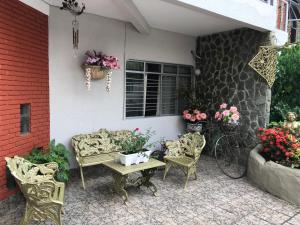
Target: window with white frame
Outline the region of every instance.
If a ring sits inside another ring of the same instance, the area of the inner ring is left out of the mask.
[[[153,62],[149,62],[134,60],[128,60],[126,63],[125,109],[125,118],[134,117],[149,117],[154,116],[177,115],[182,112],[185,103],[180,94],[183,89],[191,89],[192,79],[192,66]]]

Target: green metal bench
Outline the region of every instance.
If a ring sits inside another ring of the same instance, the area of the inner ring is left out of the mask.
[[[113,131],[109,131],[105,129],[102,129],[96,132],[89,134],[83,134],[72,137],[72,145],[75,151],[76,159],[79,165],[81,178],[83,187],[85,190],[85,185],[83,173],[83,167],[98,165],[102,164],[106,162],[113,161],[118,153],[122,149],[115,143],[118,141],[128,137],[133,133],[127,130]]]
[[[191,175],[194,175],[197,180],[196,169],[196,164],[200,157],[202,151],[206,143],[205,141],[205,137],[197,132],[195,133],[189,133],[184,135],[177,140],[169,141],[166,142],[167,154],[164,158],[165,162],[166,162],[165,171],[163,179],[165,180],[166,175],[171,167],[179,167],[185,173],[186,179],[184,188],[186,188],[189,179]]]
[[[21,157],[16,156],[12,158],[7,157],[5,158],[8,167],[12,175],[14,176],[17,183],[26,200],[26,206],[25,213],[21,221],[20,225],[25,225],[29,224],[32,220],[41,222],[47,219],[52,220],[55,224],[60,225],[62,224],[61,220],[61,216],[64,199],[65,183],[55,181],[54,175],[58,168],[58,166],[55,162],[51,163],[43,164],[34,164]]]

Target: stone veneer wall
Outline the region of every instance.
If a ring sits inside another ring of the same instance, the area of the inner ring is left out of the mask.
[[[214,34],[208,36],[198,37],[197,42],[197,54],[201,57],[196,66],[201,70],[201,74],[196,77],[196,87],[199,93],[198,97],[204,101],[204,107],[213,115],[216,110],[222,102],[227,102],[228,104],[237,106],[240,111],[244,128],[254,131],[259,127],[265,126],[269,119],[269,114],[271,95],[271,91],[264,79],[255,72],[252,68],[248,66],[249,61],[258,53],[259,46],[269,44],[269,33],[264,33],[246,28]]]

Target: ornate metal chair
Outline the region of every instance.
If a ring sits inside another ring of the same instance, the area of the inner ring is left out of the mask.
[[[206,141],[204,136],[197,132],[195,133],[189,133],[184,135],[177,140],[169,141],[166,142],[166,146],[168,153],[164,158],[166,163],[164,176],[163,179],[164,180],[169,170],[172,166],[181,168],[187,178],[186,179],[184,188],[186,188],[189,179],[191,175],[194,175],[197,180],[196,169],[196,164],[200,157],[200,155],[205,145]]]
[[[20,223],[21,225],[25,225],[29,224],[32,220],[41,222],[47,219],[52,220],[55,224],[60,225],[62,224],[61,219],[62,208],[64,199],[65,183],[55,181],[53,176],[58,168],[58,166],[55,162],[51,163],[43,164],[33,164],[25,159],[21,157],[16,156],[12,158],[7,157],[5,158],[8,167],[15,179],[18,185],[26,200],[26,206],[25,213]]]

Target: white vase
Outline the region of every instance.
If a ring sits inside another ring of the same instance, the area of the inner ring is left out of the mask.
[[[150,157],[151,151],[152,150],[148,150],[143,152],[131,154],[126,155],[121,153],[120,154],[120,163],[126,166],[129,166],[133,164],[138,164],[144,162],[148,162]]]

